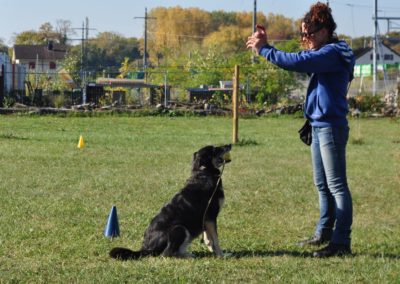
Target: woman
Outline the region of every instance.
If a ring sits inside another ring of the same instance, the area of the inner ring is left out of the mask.
[[[261,27],[257,25],[257,32],[248,38],[247,47],[252,49],[272,63],[287,70],[308,73],[310,77],[304,109],[305,115],[312,127],[312,138],[311,151],[314,183],[319,193],[320,216],[314,235],[309,239],[298,243],[302,245],[319,245],[327,243],[328,245],[314,252],[314,257],[327,257],[351,254],[352,198],[347,184],[345,152],[349,134],[349,130],[347,118],[348,108],[346,97],[349,84],[353,77],[354,61],[353,52],[345,42],[338,40],[335,33],[336,25],[331,13],[331,9],[325,4],[318,2],[311,7],[302,20],[301,29],[301,39],[303,44],[307,49],[298,53],[287,53],[279,50],[268,44],[266,31]]]

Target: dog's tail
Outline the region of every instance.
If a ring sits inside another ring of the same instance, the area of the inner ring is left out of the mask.
[[[133,251],[127,248],[115,247],[109,252],[109,256],[116,259],[121,260],[134,260],[138,259],[142,257],[154,255],[154,251],[143,250],[137,251]]]

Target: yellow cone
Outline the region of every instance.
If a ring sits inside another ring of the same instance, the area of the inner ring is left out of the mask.
[[[79,141],[77,147],[77,148],[81,149],[85,147],[85,145],[84,140],[82,135],[80,135]]]

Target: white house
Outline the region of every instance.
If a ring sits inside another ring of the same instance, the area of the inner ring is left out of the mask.
[[[27,70],[39,74],[47,74],[50,76],[56,73],[59,68],[60,61],[64,59],[66,53],[67,47],[64,45],[55,44],[50,46],[46,45],[14,45],[13,50],[13,55],[12,62],[16,64],[20,64],[25,65]]]
[[[355,68],[354,73],[355,77],[362,77],[372,76],[373,62],[373,47],[367,47],[356,50],[354,50],[354,54],[356,58]],[[400,70],[400,54],[399,54],[383,43],[379,43],[377,51],[377,66],[378,70],[386,70],[391,68],[395,68]]]

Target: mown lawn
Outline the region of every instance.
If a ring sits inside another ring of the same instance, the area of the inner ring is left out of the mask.
[[[348,175],[354,203],[353,246],[354,257],[317,260],[311,257],[312,249],[297,247],[296,242],[312,234],[318,215],[317,195],[312,183],[309,147],[302,144],[296,135],[303,120],[291,117],[265,117],[239,120],[239,138],[246,143],[234,146],[232,153],[232,162],[226,166],[223,176],[226,199],[219,220],[220,244],[230,254],[224,258],[213,257],[196,239],[190,248],[198,257],[193,259],[147,258],[137,261],[120,262],[108,258],[108,251],[116,245],[136,249],[140,247],[142,235],[150,219],[181,187],[189,176],[192,153],[204,145],[230,143],[232,122],[229,118],[213,117],[143,117],[139,118],[115,116],[76,118],[48,116],[0,116],[0,283],[204,283],[238,282],[249,283],[283,282],[310,283],[400,283],[400,119],[363,119],[350,121],[352,131],[348,149]],[[113,205],[117,206],[121,236],[112,240],[105,238],[103,234],[109,212]],[[77,149],[78,137],[82,134],[87,146],[83,149]]]

